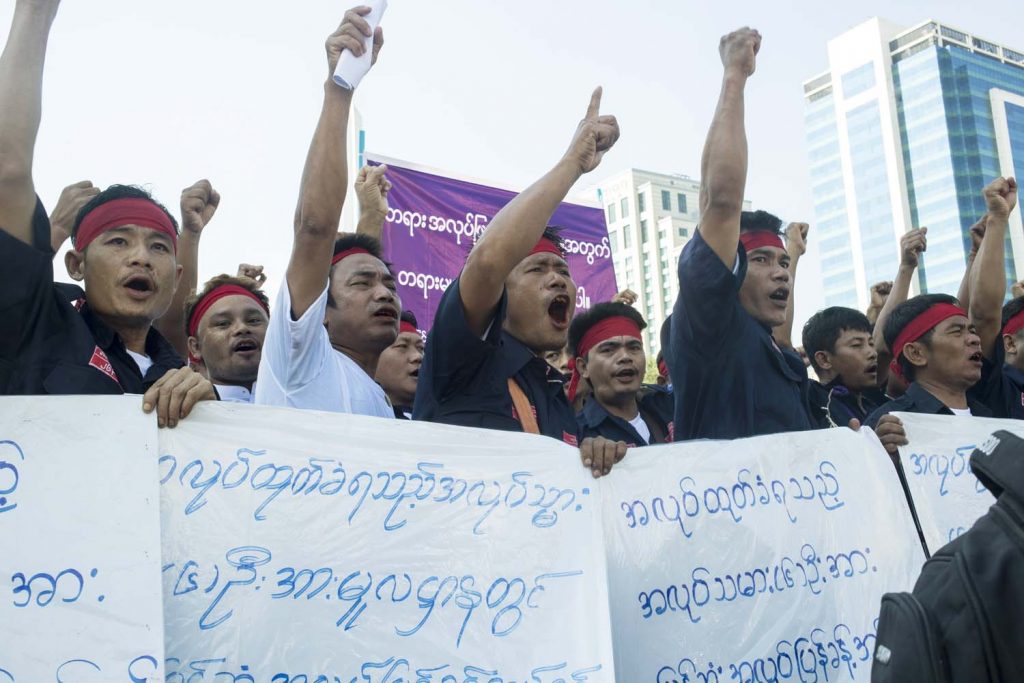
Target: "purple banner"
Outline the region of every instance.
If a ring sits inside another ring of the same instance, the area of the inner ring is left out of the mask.
[[[421,330],[425,332],[430,329],[440,297],[461,271],[470,250],[495,214],[515,196],[514,192],[407,168],[387,158],[388,178],[393,185],[388,197],[390,209],[383,229],[383,244],[386,257],[393,265],[403,306],[415,314]],[[601,209],[563,202],[555,212],[550,224],[562,227],[568,264],[577,288],[577,311],[611,299],[617,290],[604,214]],[[380,161],[371,159],[369,165],[379,165]]]

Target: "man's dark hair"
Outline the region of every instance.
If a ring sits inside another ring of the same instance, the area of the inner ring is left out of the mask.
[[[762,231],[780,235],[782,234],[782,220],[776,216],[763,210],[756,211],[742,211],[740,219],[740,233],[749,232]]]
[[[71,239],[73,244],[81,223],[88,214],[100,206],[108,202],[121,199],[144,199],[154,204],[166,214],[177,234],[178,224],[176,219],[160,202],[154,199],[150,192],[138,186],[116,184],[110,186],[89,200],[79,211],[75,219],[71,233]]]
[[[573,358],[578,357],[579,344],[589,329],[598,323],[610,317],[621,316],[627,317],[637,323],[640,330],[645,329],[647,325],[642,315],[634,308],[623,303],[613,302],[603,302],[596,305],[586,311],[575,316],[570,326],[568,337],[568,345]]]
[[[409,323],[418,329],[418,322],[416,317],[412,311],[408,310],[403,310],[400,315],[400,320],[403,322]]]
[[[819,350],[835,354],[835,346],[842,333],[848,330],[872,333],[872,326],[866,315],[856,309],[835,306],[824,309],[816,313],[806,322],[802,332],[802,344],[812,367],[817,372],[822,371],[815,359],[815,355]]]
[[[1024,311],[1024,297],[1018,297],[1011,300],[1005,304],[1002,310],[1001,329],[1004,328],[1011,318]]]
[[[933,305],[943,303],[958,305],[957,299],[953,296],[942,294],[923,294],[911,298],[895,307],[884,325],[883,335],[887,346],[892,351],[896,339],[907,325]],[[914,381],[914,366],[908,362],[902,352],[896,360],[908,381]],[[923,335],[917,340],[930,349],[934,328]]]
[[[184,307],[184,325],[186,334],[188,336],[191,319],[195,309],[203,299],[219,286],[228,284],[238,286],[253,293],[266,309],[269,309],[269,300],[266,294],[261,290],[261,285],[251,278],[232,276],[225,273],[212,278],[205,283],[201,291],[192,293],[186,300]]]
[[[332,257],[344,251],[355,248],[365,249],[371,255],[381,260],[390,272],[392,269],[392,264],[383,258],[383,251],[381,243],[376,239],[368,235],[357,233],[346,233],[336,239],[334,246]],[[336,306],[330,286],[328,288],[328,299],[327,304],[332,308]]]
[[[562,235],[563,228],[560,226],[550,225],[545,228],[542,238],[550,240],[564,255],[564,239]]]

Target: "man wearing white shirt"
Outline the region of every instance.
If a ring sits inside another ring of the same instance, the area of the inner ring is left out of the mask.
[[[364,18],[370,8],[362,7],[348,10],[339,29],[326,40],[328,63],[322,112],[306,160],[294,224],[293,246],[285,280],[278,294],[275,313],[269,326],[259,367],[256,400],[258,404],[361,414],[395,419],[383,390],[373,379],[380,353],[393,343],[398,334],[400,302],[389,266],[382,261],[379,242],[365,235],[336,236],[348,184],[346,131],[353,92],[336,85],[331,77],[342,51],[348,50],[358,57],[370,49],[372,65],[384,40],[380,27],[372,31]]]
[[[186,300],[185,319],[189,359],[192,365],[205,374],[214,385],[220,400],[230,402],[253,403],[254,387],[269,319],[269,301],[256,280],[246,277],[233,277],[225,274],[213,278],[204,285],[203,290]]]

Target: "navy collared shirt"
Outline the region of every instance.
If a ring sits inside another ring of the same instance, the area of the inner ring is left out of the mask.
[[[877,388],[862,392],[859,403],[854,395],[842,382],[842,378],[838,377],[825,385],[815,381],[809,381],[809,405],[812,417],[819,427],[826,428],[833,426],[846,427],[851,419],[856,419],[863,425],[869,415],[887,400],[883,392]]]
[[[1005,354],[1001,335],[995,346],[995,356],[991,373],[981,382],[973,394],[992,411],[994,417],[1005,418],[1024,419],[1024,372],[1005,363]]]
[[[0,228],[0,319],[4,320],[0,338],[0,395],[54,394],[106,394],[143,393],[169,370],[184,366],[184,362],[159,332],[151,328],[146,339],[146,353],[153,363],[144,377],[118,335],[92,312],[87,304],[78,309],[74,303],[85,295],[79,287],[54,282],[49,220],[41,203],[37,202],[32,228],[33,246],[27,245]]]
[[[795,352],[780,349],[773,340],[769,328],[755,320],[741,305],[738,296],[747,268],[746,251],[737,244],[738,267],[734,274],[706,243],[698,231],[682,251],[678,264],[679,292],[671,322],[671,353],[667,354],[675,396],[675,440],[706,439],[732,439],[781,432],[813,429],[807,405],[808,378],[804,364]]]
[[[946,405],[916,382],[912,382],[901,397],[888,401],[873,412],[867,419],[866,426],[874,429],[882,416],[895,412],[906,412],[930,414],[955,415]],[[969,392],[967,397],[968,407],[974,417],[992,417],[992,412],[985,405],[974,399]]]
[[[638,404],[639,414],[645,421],[651,434],[651,441],[647,443],[629,422],[608,412],[592,395],[577,416],[581,438],[600,436],[615,441],[622,441],[631,447],[651,445],[671,442],[673,434],[672,418],[674,407],[674,401],[671,394],[661,389],[653,390],[645,387],[638,392]]]
[[[508,386],[508,378],[514,378],[529,400],[542,434],[576,445],[578,436],[576,419],[564,393],[562,375],[518,340],[502,329],[507,307],[507,295],[503,294],[493,321],[483,340],[472,332],[466,320],[459,291],[460,280],[456,279],[447,289],[440,302],[426,344],[417,387],[413,419],[464,426],[522,432],[522,427],[516,416]]]

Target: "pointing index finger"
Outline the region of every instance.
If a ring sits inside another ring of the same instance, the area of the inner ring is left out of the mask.
[[[586,117],[588,119],[596,118],[599,114],[601,101],[603,90],[602,86],[598,86],[593,92],[588,107]]]

